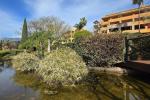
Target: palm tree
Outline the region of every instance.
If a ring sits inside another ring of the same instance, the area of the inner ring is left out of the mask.
[[[82,29],[83,29],[84,26],[86,26],[87,22],[86,18],[85,17],[81,18],[79,23],[77,25],[76,23],[74,27],[78,28],[76,29],[80,31]]]
[[[141,6],[143,4],[144,0],[132,0],[132,2],[134,5],[138,5],[139,12],[138,16],[139,20],[139,34],[140,32],[140,21],[141,17],[140,19]]]

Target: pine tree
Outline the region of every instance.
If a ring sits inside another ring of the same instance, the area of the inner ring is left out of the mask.
[[[21,41],[23,41],[27,39],[28,35],[28,31],[26,17],[24,20],[22,31],[22,37]]]

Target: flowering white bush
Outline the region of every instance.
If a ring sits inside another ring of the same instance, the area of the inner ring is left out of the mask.
[[[69,48],[65,48],[61,49],[53,51],[46,56],[42,61],[40,61],[38,70],[38,74],[43,78],[44,82],[45,82],[50,85],[50,86],[59,84],[64,85],[69,85],[73,84],[78,81],[82,79],[83,77],[87,75],[88,71],[85,64],[80,56],[73,50]]]
[[[14,68],[19,71],[23,72],[34,71],[38,68],[39,64],[38,63],[39,61],[38,56],[37,58],[34,54],[30,53],[25,52],[21,53],[20,53],[12,58],[13,60],[12,59],[13,68]]]

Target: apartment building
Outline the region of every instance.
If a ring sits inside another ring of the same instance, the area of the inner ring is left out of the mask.
[[[139,19],[139,11],[136,7],[136,9],[129,9],[131,10],[124,11],[117,13],[107,15],[100,20],[99,24],[99,28],[98,33],[110,33],[118,31],[124,33],[134,33],[139,32],[139,22],[140,24],[140,29],[141,33],[150,33],[150,6],[143,6],[141,7],[140,22]]]

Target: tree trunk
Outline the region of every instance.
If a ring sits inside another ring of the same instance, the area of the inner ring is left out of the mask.
[[[139,9],[138,19],[139,29],[139,33],[141,33],[140,28],[140,20],[141,18],[140,17],[141,7],[140,4],[138,9]]]
[[[43,58],[44,56],[44,51],[43,44],[44,43],[40,42],[40,43],[41,52],[40,50],[41,54],[40,53],[41,57],[39,58]]]
[[[141,33],[140,27],[141,25],[140,26],[141,15],[140,17],[141,9],[141,5],[139,5],[139,15],[138,13],[139,20],[139,24],[138,22],[139,26],[139,33]],[[141,42],[140,44],[140,50],[138,56],[138,60],[142,60],[142,54],[141,51],[142,53],[141,48]]]
[[[48,39],[48,52],[52,51],[51,50],[50,47],[51,43],[50,45],[50,39]]]

